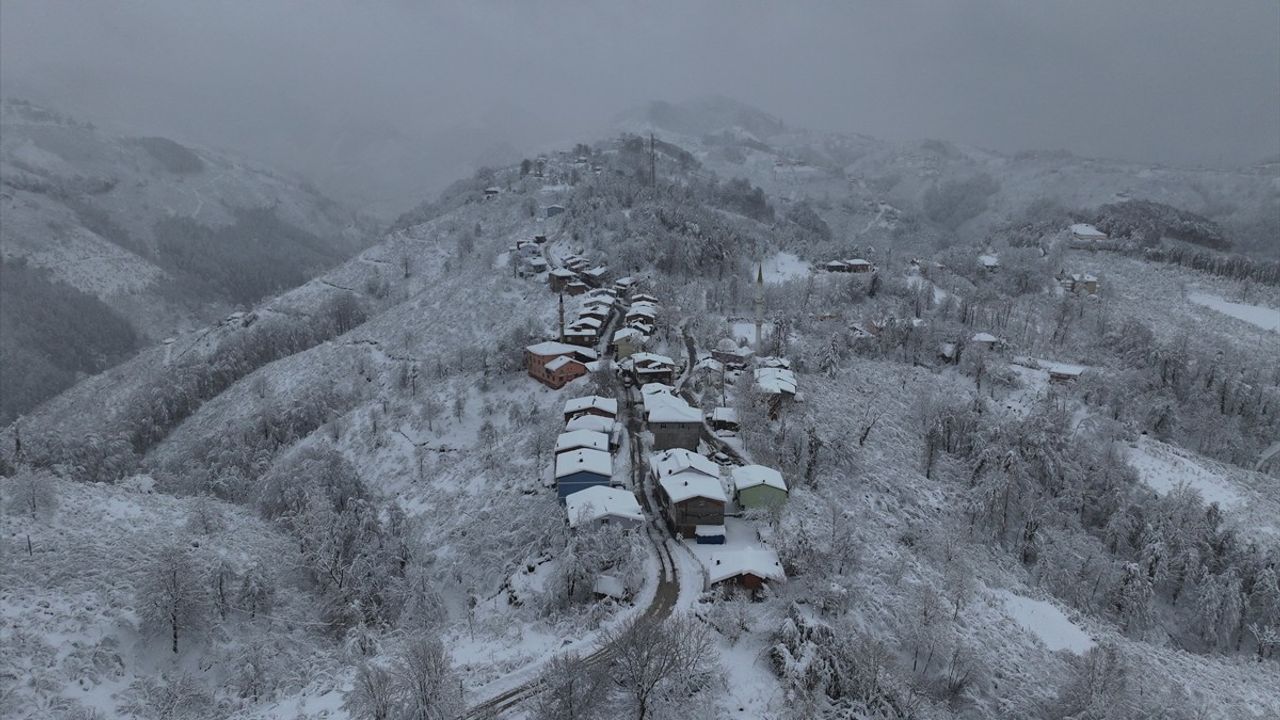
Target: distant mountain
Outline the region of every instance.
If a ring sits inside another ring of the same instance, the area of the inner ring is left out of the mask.
[[[0,102],[0,249],[4,271],[1,347],[5,359],[0,397],[0,421],[6,421],[74,381],[77,376],[100,371],[142,346],[298,284],[360,250],[374,231],[371,223],[303,183],[220,153],[157,137],[112,137],[86,123],[19,99]]]
[[[994,228],[1023,218],[1029,209],[1051,205],[1087,217],[1109,204],[1147,200],[1208,218],[1223,227],[1229,246],[1239,251],[1273,256],[1280,252],[1274,233],[1280,213],[1280,163],[1264,162],[1238,169],[1177,168],[1082,157],[1063,151],[1024,152],[1010,155],[935,139],[906,143],[892,143],[856,133],[815,132],[791,127],[778,118],[737,101],[715,97],[681,103],[653,102],[619,115],[617,130],[645,135],[651,132],[690,151],[704,167],[725,178],[740,177],[784,200],[816,202],[837,236],[850,244],[875,244],[890,239],[900,219],[917,217],[925,227],[912,230],[912,236],[944,235],[958,239],[981,240]]]

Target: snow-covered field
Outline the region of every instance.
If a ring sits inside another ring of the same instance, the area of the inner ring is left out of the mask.
[[[1188,293],[1188,298],[1191,302],[1211,308],[1221,313],[1257,326],[1265,330],[1276,332],[1280,332],[1280,309],[1257,305],[1229,301],[1215,294],[1205,292],[1193,291]]]
[[[1013,621],[1024,630],[1036,636],[1051,651],[1066,650],[1079,655],[1094,646],[1094,642],[1087,632],[1074,623],[1056,606],[1049,601],[1033,599],[1004,590],[997,590],[992,593],[1002,605],[1004,610]]]

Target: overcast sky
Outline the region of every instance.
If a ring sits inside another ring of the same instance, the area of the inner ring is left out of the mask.
[[[943,138],[1005,151],[1065,148],[1081,154],[1180,164],[1243,164],[1280,152],[1280,3],[1275,0],[1074,0],[1070,2],[874,0],[863,2],[694,2],[690,0],[427,3],[404,0],[215,1],[3,0],[0,4],[0,92],[56,105],[109,126],[219,146],[305,171],[338,172],[350,155],[402,154],[406,146],[447,164],[462,162],[452,155],[490,139],[521,147],[538,142],[597,138],[618,111],[651,99],[677,100],[716,92],[760,107],[799,127],[862,132],[892,140]]]

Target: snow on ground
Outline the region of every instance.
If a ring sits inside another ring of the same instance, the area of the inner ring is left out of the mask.
[[[1266,330],[1280,333],[1280,309],[1228,301],[1216,294],[1197,291],[1188,292],[1187,298],[1193,303],[1211,308],[1221,313],[1249,323]]]
[[[810,265],[793,254],[786,252],[779,252],[763,261],[763,278],[766,283],[777,284],[791,280],[808,276],[811,272]]]
[[[1063,612],[1050,602],[1043,600],[1036,600],[1004,590],[997,590],[992,593],[1002,604],[1005,613],[1025,630],[1035,635],[1052,651],[1066,650],[1079,654],[1085,652],[1094,645],[1093,639],[1081,628],[1072,622]]]
[[[1144,436],[1128,451],[1129,462],[1138,472],[1142,480],[1160,494],[1166,494],[1182,486],[1188,486],[1198,491],[1206,503],[1218,503],[1223,509],[1238,507],[1244,503],[1244,498],[1225,477],[1198,461],[1188,452],[1149,437]]]

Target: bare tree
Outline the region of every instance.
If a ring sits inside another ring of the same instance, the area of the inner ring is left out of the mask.
[[[540,680],[543,690],[538,699],[532,715],[535,720],[595,720],[606,716],[604,704],[608,689],[605,685],[607,678],[600,668],[594,667],[573,653],[555,657],[546,665]]]
[[[411,639],[396,664],[394,681],[401,707],[396,717],[403,720],[451,720],[460,717],[465,708],[460,684],[453,670],[448,653],[438,638],[425,636]]]
[[[642,616],[635,618],[603,634],[605,643],[615,649],[613,677],[632,704],[637,720],[645,720],[650,717],[655,701],[679,691],[691,692],[708,682],[714,661],[713,639],[708,627],[695,617],[684,615],[663,620]]]
[[[48,471],[26,471],[19,473],[13,480],[9,508],[14,514],[27,514],[34,520],[50,513],[56,508],[57,500],[54,488],[54,479]]]
[[[200,626],[205,621],[205,601],[198,571],[187,549],[178,544],[162,549],[149,566],[139,592],[139,610],[145,625],[170,636],[172,653],[178,653],[180,636]]]
[[[356,720],[390,720],[396,704],[394,678],[389,671],[379,665],[363,664],[357,670],[354,678],[352,690],[347,693],[344,699],[343,708]]]

